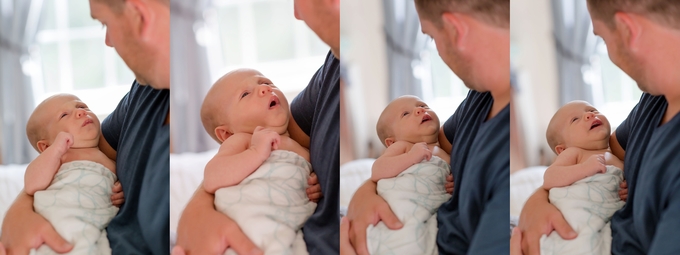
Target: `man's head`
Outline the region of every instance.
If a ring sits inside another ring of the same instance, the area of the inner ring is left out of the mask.
[[[567,148],[572,147],[576,147],[589,150],[604,149],[609,148],[609,140],[611,131],[611,127],[606,117],[600,113],[591,105],[584,101],[572,101],[561,107],[551,119],[546,132],[546,138],[551,149],[558,155]]]
[[[230,136],[237,133],[248,133],[252,134],[257,126],[268,128],[282,134],[287,131],[289,112],[289,105],[283,93],[268,79],[259,72],[252,69],[237,69],[226,74],[222,77],[212,86],[204,100],[201,110],[201,117],[204,127],[211,137],[220,143],[224,142]]]
[[[295,17],[299,20],[303,20],[313,32],[317,34],[321,40],[329,46],[336,58],[340,57],[340,0],[295,0],[294,3]]]
[[[38,105],[29,118],[26,129],[27,136],[31,144],[38,152],[42,152],[53,144],[55,138],[61,132],[66,132],[72,134],[74,138],[74,142],[73,147],[93,147],[98,145],[100,133],[100,122],[96,116],[78,97],[68,94],[57,94],[46,99]]]
[[[170,48],[169,37],[170,11],[169,0],[89,0],[91,16],[106,26],[106,45],[114,48],[135,75],[138,82],[145,85],[150,85],[158,89],[166,89],[170,87],[169,77],[170,59],[169,52]]]
[[[430,143],[437,142],[439,133],[440,123],[437,116],[420,98],[413,96],[403,96],[394,100],[384,109],[379,118],[376,127],[379,138],[383,144],[387,147],[398,141],[405,141],[413,143],[425,142]]]
[[[638,83],[639,89],[654,95],[664,94],[666,89],[663,85],[676,82],[672,81],[672,74],[676,73],[675,69],[669,71],[669,65],[674,65],[680,52],[677,48],[680,37],[680,5],[675,0],[588,0],[588,7],[593,24],[593,32],[601,37],[606,44],[609,56],[612,61]]]
[[[435,42],[439,54],[450,69],[463,80],[467,87],[482,92],[491,91],[496,86],[504,86],[509,88],[509,27],[510,19],[509,0],[414,0],[417,9],[423,33],[432,37]]]

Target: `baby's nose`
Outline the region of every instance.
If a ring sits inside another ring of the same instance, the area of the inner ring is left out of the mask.
[[[594,117],[594,114],[591,112],[587,112],[586,114],[585,112],[585,117],[583,117],[587,120],[588,120]]]
[[[259,94],[262,96],[266,95],[272,92],[271,87],[270,87],[266,85],[262,85],[260,86],[260,90]]]
[[[418,115],[422,114],[424,111],[422,108],[418,107],[415,109],[415,114]]]
[[[79,118],[85,115],[85,111],[81,109],[77,109],[76,112],[75,116]]]

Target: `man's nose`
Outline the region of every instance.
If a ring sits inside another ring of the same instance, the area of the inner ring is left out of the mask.
[[[262,96],[270,94],[271,92],[272,91],[270,86],[265,85],[261,85],[259,89],[259,95]]]

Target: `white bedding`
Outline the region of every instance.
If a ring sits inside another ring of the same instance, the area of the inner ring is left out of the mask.
[[[4,218],[5,214],[9,207],[13,202],[23,187],[24,184],[23,179],[25,171],[27,164],[25,165],[0,165],[0,223]]]
[[[528,199],[543,183],[543,174],[547,168],[547,166],[534,166],[536,167],[531,167],[520,170],[510,175],[510,213],[511,217],[519,217],[523,206]]]

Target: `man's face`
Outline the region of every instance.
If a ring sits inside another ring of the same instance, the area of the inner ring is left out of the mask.
[[[395,141],[407,141],[413,143],[423,142],[423,137],[430,137],[438,134],[440,123],[436,114],[422,101],[418,98],[413,96],[405,96],[397,99],[388,105],[386,109],[389,119],[388,119]]]
[[[608,147],[609,138],[611,133],[611,127],[607,118],[591,105],[582,101],[575,101],[567,104],[558,110],[557,114],[558,128],[558,135],[561,135],[563,144],[567,147],[576,147],[584,149],[599,149]]]
[[[223,94],[221,110],[223,109],[222,113],[225,118],[230,131],[233,133],[252,133],[257,126],[261,126],[272,129],[280,133],[284,133],[288,127],[289,107],[288,102],[283,94],[271,81],[255,70],[239,70],[223,78],[218,86],[223,86]]]
[[[439,26],[432,21],[428,19],[425,15],[419,14],[422,31],[425,34],[430,36],[434,41],[439,55],[444,62],[464,83],[469,89],[474,89],[471,81],[472,71],[471,63],[455,46],[454,40],[450,33],[441,24]]]
[[[118,54],[135,75],[136,80],[141,84],[145,85],[149,85],[151,70],[150,65],[152,58],[150,58],[149,53],[144,51],[142,46],[141,41],[133,31],[134,27],[130,21],[131,19],[128,15],[125,4],[121,3],[121,11],[115,11],[108,5],[96,0],[90,0],[90,12],[92,17],[102,23],[106,28],[106,37],[105,41],[106,45],[115,49]]]
[[[86,147],[86,144],[95,143],[99,140],[100,132],[100,122],[94,113],[89,109],[87,105],[74,96],[70,95],[59,95],[49,99],[37,110],[41,111],[40,117],[43,121],[47,130],[48,139],[50,146],[60,132],[66,132],[72,134],[74,138],[74,147]]]
[[[644,92],[653,93],[647,85],[648,85],[643,73],[640,59],[636,58],[625,45],[622,37],[617,28],[611,28],[603,21],[591,14],[591,18],[593,26],[593,33],[603,39],[607,48],[608,54],[612,62],[637,82],[639,88]]]
[[[296,19],[304,21],[308,26],[320,39],[334,50],[339,49],[339,1],[331,0],[294,0],[294,14]]]

